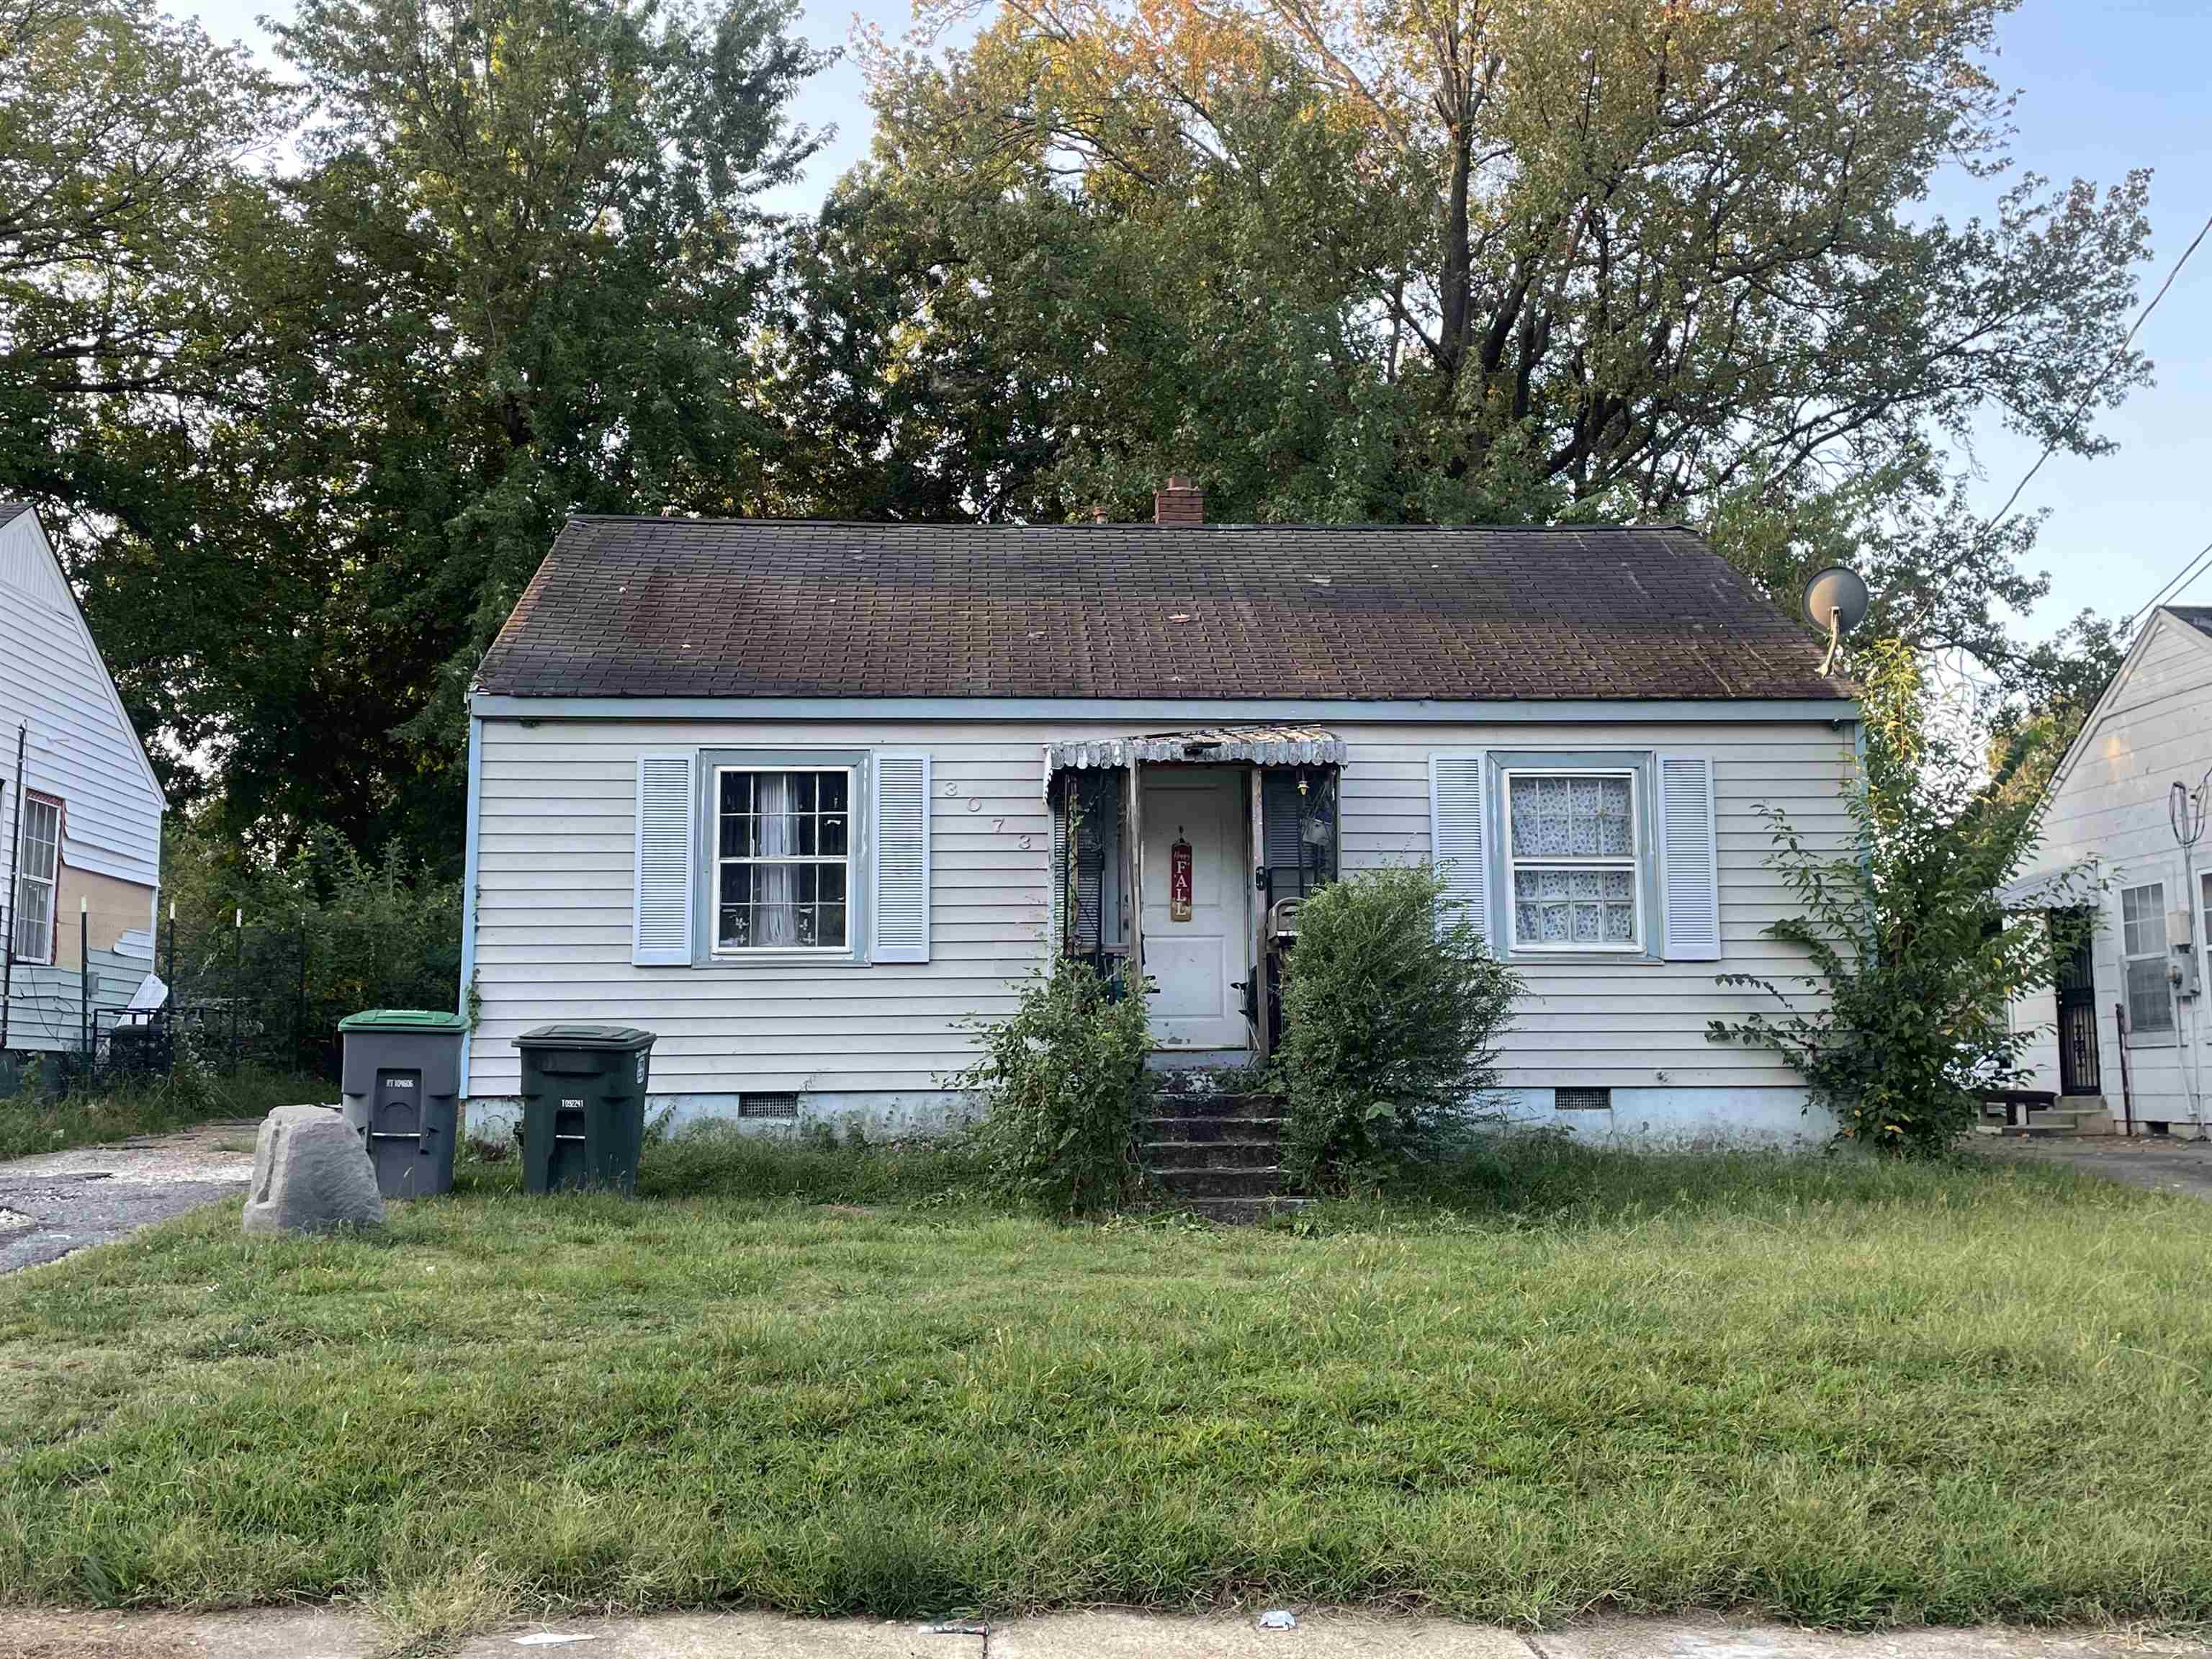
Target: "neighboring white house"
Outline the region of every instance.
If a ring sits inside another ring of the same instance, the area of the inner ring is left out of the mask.
[[[946,1115],[945,1079],[972,1057],[971,1021],[1010,1012],[1021,983],[1054,951],[1142,962],[1165,1060],[1238,1060],[1267,1042],[1274,961],[1302,892],[1340,872],[1433,858],[1449,867],[1463,904],[1528,984],[1503,1056],[1505,1097],[1520,1115],[1592,1133],[1776,1141],[1823,1135],[1796,1078],[1770,1053],[1709,1042],[1706,1022],[1766,1006],[1716,975],[1793,972],[1796,956],[1761,934],[1790,904],[1759,808],[1784,807],[1816,850],[1844,848],[1858,711],[1849,688],[1819,673],[1820,649],[1693,534],[1677,529],[1421,529],[1202,526],[1199,492],[1177,482],[1161,493],[1156,524],[1025,527],[577,518],[566,526],[484,660],[472,700],[464,984],[481,1008],[465,1083],[477,1123],[513,1109],[519,1033],[554,1020],[628,1024],[654,1031],[651,1100],[678,1115],[817,1119],[923,1129]]]
[[[2031,908],[2042,884],[2093,869],[2099,885],[2091,896],[2094,931],[2055,988],[2038,988],[2014,1003],[2016,1029],[2036,1028],[2035,1085],[2089,1107],[2081,1126],[2194,1135],[2205,1133],[2212,1069],[2212,1026],[2202,985],[2212,902],[2212,828],[2189,848],[2174,833],[2173,786],[2212,795],[2212,608],[2166,605],[2155,611],[2058,767],[2046,792],[2036,856],[2010,890],[2020,908]]]
[[[152,973],[164,797],[37,514],[28,503],[0,502],[0,956],[5,962],[0,988],[0,1055],[76,1048],[92,1012],[122,1009]]]

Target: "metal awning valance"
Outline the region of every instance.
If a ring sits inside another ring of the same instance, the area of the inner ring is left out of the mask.
[[[1134,763],[1243,763],[1262,766],[1342,766],[1345,759],[1345,744],[1336,734],[1319,728],[1286,725],[1234,725],[1109,738],[1055,740],[1044,744],[1047,788],[1057,771],[1125,768]]]
[[[2075,908],[2092,902],[2100,872],[2094,859],[2070,863],[2058,868],[2024,876],[1998,889],[1996,896],[2001,908],[2008,911],[2022,912]]]

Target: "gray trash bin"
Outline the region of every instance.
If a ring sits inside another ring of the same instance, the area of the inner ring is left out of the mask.
[[[387,1198],[411,1198],[447,1193],[452,1187],[458,1115],[461,1046],[469,1022],[459,1014],[419,1010],[371,1010],[351,1014],[339,1023],[343,1051],[341,1089],[344,1119],[363,1137],[381,1194]]]

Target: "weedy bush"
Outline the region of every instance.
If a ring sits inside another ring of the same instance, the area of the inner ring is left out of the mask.
[[[987,1110],[975,1132],[989,1190],[1000,1198],[1065,1215],[1109,1210],[1131,1195],[1138,1179],[1133,1130],[1150,1086],[1143,1065],[1150,1040],[1144,999],[1102,977],[1086,963],[1060,961],[1028,984],[1015,1015],[1000,1023],[978,1024],[985,1050],[975,1064],[953,1079],[953,1086],[979,1097]]]
[[[1476,930],[1444,909],[1445,879],[1428,866],[1364,872],[1324,887],[1306,901],[1299,916],[1299,939],[1286,960],[1283,1037],[1274,1068],[1287,1102],[1283,1164],[1292,1179],[1311,1190],[1372,1189],[1407,1168],[1441,1157],[1477,1112],[1473,1100],[1494,1083],[1495,1042],[1521,987],[1517,976],[1489,954]]]
[[[1784,875],[1796,906],[1763,932],[1803,951],[1808,969],[1793,975],[1721,975],[1720,983],[1766,993],[1783,1012],[1709,1024],[1711,1039],[1771,1048],[1804,1079],[1812,1101],[1834,1112],[1840,1136],[1894,1154],[1940,1154],[1972,1125],[1984,1091],[2027,1084],[2027,1049],[2048,1029],[2014,1022],[2011,1000],[2022,988],[2049,985],[2080,934],[2072,907],[2090,902],[2090,880],[2078,874],[2051,884],[2045,896],[2051,918],[2008,921],[1998,892],[2025,868],[2035,848],[2039,794],[2031,777],[2006,790],[1985,785],[1979,757],[1931,708],[1917,653],[1899,641],[1874,646],[1863,676],[1868,741],[1860,787],[1845,796],[1857,833],[1840,853],[1812,846],[1780,809],[1762,808],[1775,843],[1767,862]]]

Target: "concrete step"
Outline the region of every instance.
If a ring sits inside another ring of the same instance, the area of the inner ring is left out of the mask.
[[[1283,1180],[1280,1170],[1273,1164],[1230,1169],[1182,1168],[1152,1170],[1153,1178],[1170,1198],[1177,1201],[1191,1199],[1235,1198],[1268,1198],[1277,1195]]]
[[[1275,1167],[1279,1156],[1279,1142],[1273,1138],[1225,1139],[1208,1141],[1164,1140],[1147,1142],[1141,1146],[1141,1160],[1146,1168],[1159,1172],[1179,1170]]]
[[[1304,1197],[1274,1196],[1255,1198],[1238,1197],[1176,1199],[1176,1208],[1221,1224],[1243,1224],[1261,1220],[1272,1215],[1295,1212],[1312,1206],[1316,1200]]]
[[[1139,1138],[1143,1143],[1254,1139],[1279,1140],[1282,1121],[1279,1117],[1237,1116],[1231,1117],[1153,1117],[1142,1121]]]
[[[1153,1103],[1156,1115],[1167,1118],[1194,1118],[1280,1117],[1285,1103],[1280,1096],[1263,1094],[1212,1094],[1206,1095],[1161,1095]]]

